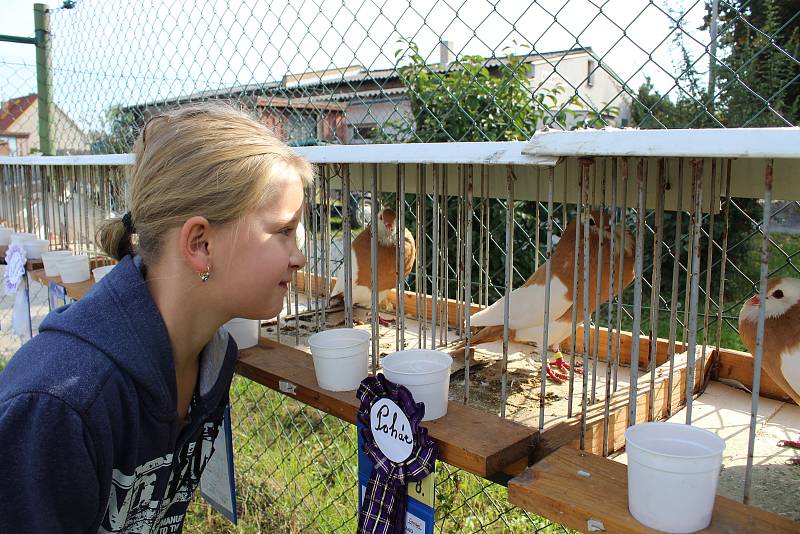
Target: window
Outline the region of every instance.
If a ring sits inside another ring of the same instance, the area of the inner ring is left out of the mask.
[[[594,76],[596,68],[596,62],[593,60],[588,60],[587,65],[587,86],[591,88],[594,84]]]

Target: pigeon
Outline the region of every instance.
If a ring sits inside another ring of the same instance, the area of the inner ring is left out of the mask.
[[[800,281],[796,278],[770,278],[767,282],[767,295],[765,304],[764,331],[764,343],[761,362],[761,368],[795,403],[800,404]],[[750,354],[756,355],[756,329],[758,325],[758,310],[761,299],[757,294],[745,302],[739,314],[739,336]],[[781,440],[780,445],[789,447],[800,448],[800,441]],[[800,458],[795,458],[789,463],[800,464]]]
[[[370,308],[372,304],[372,292],[377,290],[379,307],[386,300],[390,291],[396,288],[398,279],[398,230],[396,226],[396,212],[390,208],[384,208],[378,213],[377,235],[378,253],[377,257],[378,271],[378,288],[372,288],[371,248],[372,225],[368,225],[353,241],[351,246],[352,302],[354,307]],[[416,245],[412,233],[403,227],[404,235],[403,243],[404,255],[403,278],[407,276],[414,267],[416,259]],[[342,305],[344,300],[344,275],[339,275],[329,298],[329,308]],[[386,326],[390,323],[379,316],[380,325]]]
[[[578,222],[573,220],[566,227],[549,261],[551,265],[551,279],[548,333],[548,347],[556,356],[553,366],[545,357],[546,375],[557,384],[566,380],[570,365],[564,361],[560,351],[560,344],[572,334],[573,303],[577,303],[577,324],[583,323],[583,287],[584,245],[582,236],[579,245],[579,256],[575,259],[575,244]],[[512,291],[509,306],[509,341],[535,345],[541,343],[543,336],[546,264],[542,264],[522,286]],[[595,312],[596,294],[600,290],[601,302],[607,300],[610,282],[608,259],[611,252],[611,227],[608,215],[601,217],[601,211],[594,211],[589,214],[590,271],[589,276],[589,313]],[[483,327],[470,338],[472,346],[502,339],[505,296],[490,306],[472,315],[470,321],[471,327]],[[630,231],[619,225],[616,229],[615,255],[617,259],[624,231],[625,236],[622,284],[625,289],[634,279],[634,238]],[[603,228],[602,275],[599,289],[597,285],[597,257],[600,247],[599,241],[601,220]],[[577,260],[579,269],[577,294],[573,296],[573,283],[574,265]],[[616,294],[619,262],[616,258],[613,285]],[[463,340],[452,353],[463,356],[464,344]],[[576,366],[575,371],[581,374],[582,368]]]
[[[800,405],[800,280],[792,278],[772,278],[767,281],[767,293],[765,305],[765,315],[762,364],[762,369],[794,402]],[[755,355],[755,343],[760,301],[759,295],[755,295],[744,303],[739,313],[739,326],[740,338],[750,353]],[[780,440],[778,445],[800,449],[800,441]],[[796,465],[800,464],[800,457],[796,457],[788,462]]]

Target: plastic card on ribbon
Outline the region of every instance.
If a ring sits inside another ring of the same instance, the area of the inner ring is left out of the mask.
[[[406,514],[406,534],[434,534],[434,508],[435,498],[434,489],[435,471],[421,481],[409,484]],[[361,506],[368,481],[372,472],[373,466],[363,449],[363,439],[361,430],[362,424],[357,421],[358,455],[359,507]]]
[[[234,475],[234,466],[230,406],[227,405],[222,424],[214,443],[214,451],[203,472],[200,483],[200,492],[203,498],[215,509],[234,524],[238,521],[236,510],[236,495]]]
[[[64,287],[53,282],[48,282],[48,298],[50,311],[67,304],[66,291]]]

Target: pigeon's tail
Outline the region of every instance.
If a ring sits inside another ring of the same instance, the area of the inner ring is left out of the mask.
[[[478,344],[487,343],[500,340],[503,338],[503,325],[498,326],[490,326],[482,328],[471,336],[470,341],[471,348]],[[464,356],[466,347],[466,340],[463,340],[456,344],[449,354],[455,358]]]

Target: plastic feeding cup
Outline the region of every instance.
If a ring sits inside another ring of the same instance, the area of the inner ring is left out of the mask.
[[[317,382],[321,388],[331,391],[348,391],[357,389],[362,381],[368,374],[368,359],[370,335],[369,331],[349,328],[341,328],[318,332],[310,337],[309,341]]]
[[[243,349],[255,346],[258,342],[260,330],[260,321],[240,318],[233,318],[224,325],[226,329],[233,337],[239,349]]]
[[[720,437],[706,430],[683,424],[660,422],[648,422],[629,427],[625,432],[628,467],[628,496],[629,510],[635,519],[650,528],[672,533],[688,533],[704,529],[710,524],[725,443]]]
[[[12,228],[0,227],[0,246],[8,246],[10,243],[11,237],[14,232]]]
[[[405,386],[412,394],[416,402],[423,402],[425,406],[425,415],[422,421],[427,421],[443,417],[447,412],[450,372],[453,359],[449,355],[439,351],[422,349],[415,349],[391,353],[384,357],[382,362],[384,375],[392,382]]]
[[[27,259],[41,259],[43,253],[49,249],[49,240],[45,239],[40,239],[32,238],[23,240],[22,245],[26,252]]]
[[[58,261],[60,258],[71,257],[74,253],[70,250],[60,250],[58,251],[42,252],[42,258],[46,276],[51,277],[60,276],[60,271],[58,267]]]
[[[80,255],[58,258],[57,262],[62,282],[67,283],[77,283],[87,281],[90,277],[90,267],[88,255],[84,254]]]
[[[92,269],[92,273],[96,284],[97,283],[116,266],[114,265],[105,265]]]

